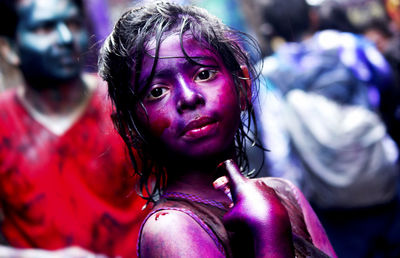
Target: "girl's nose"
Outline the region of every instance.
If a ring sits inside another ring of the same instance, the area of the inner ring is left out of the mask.
[[[179,79],[179,92],[177,102],[177,109],[179,113],[183,113],[188,110],[195,110],[197,107],[205,104],[205,100],[203,96],[196,87],[195,85],[189,85],[189,83],[186,83],[183,79]]]

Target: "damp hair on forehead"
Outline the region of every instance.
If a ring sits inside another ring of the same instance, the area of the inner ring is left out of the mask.
[[[255,40],[243,33],[234,30],[226,26],[217,18],[201,8],[190,6],[183,6],[173,3],[157,2],[144,6],[131,9],[122,15],[115,25],[112,32],[105,41],[100,53],[99,62],[99,74],[108,84],[109,94],[114,106],[113,121],[119,133],[127,145],[135,171],[140,175],[141,188],[139,194],[144,192],[149,199],[153,199],[157,194],[161,192],[166,182],[166,175],[162,154],[145,130],[141,127],[135,114],[138,108],[142,109],[143,113],[147,114],[144,106],[141,102],[139,86],[144,56],[149,54],[149,48],[154,49],[154,59],[150,75],[143,83],[148,84],[152,81],[158,60],[163,57],[159,55],[160,46],[165,38],[175,33],[179,35],[183,58],[197,65],[204,66],[196,61],[196,57],[188,56],[184,43],[188,36],[220,57],[225,68],[231,73],[237,92],[246,95],[243,80],[251,79],[253,93],[258,85],[259,70],[252,64],[256,63],[244,48],[251,48],[257,61],[261,56],[261,52]],[[236,158],[244,173],[248,173],[249,164],[245,150],[248,141],[257,145],[256,134],[250,131],[250,125],[253,123],[255,133],[254,112],[252,104],[249,99],[246,104],[246,112],[243,112],[241,122],[234,139],[235,143]],[[247,66],[251,78],[244,78],[241,66]],[[155,178],[155,184],[150,187],[149,180]]]
[[[205,56],[190,56],[187,52],[186,48],[189,47],[184,42],[189,39],[193,39],[200,43],[203,48],[207,49],[217,56],[220,54],[212,48],[203,40],[194,38],[191,32],[183,32],[177,29],[173,29],[177,32],[172,32],[170,31],[163,33],[162,37],[154,41],[150,42],[145,49],[145,54],[153,59],[152,68],[150,74],[144,82],[139,82],[137,77],[140,77],[140,73],[137,73],[136,82],[132,85],[139,96],[142,96],[141,91],[138,92],[138,89],[144,89],[148,87],[151,83],[154,78],[156,67],[159,59],[180,58],[184,59],[191,64],[196,65],[202,67],[217,68],[216,65],[205,64],[198,61]],[[159,54],[160,47],[164,40],[173,35],[179,35],[180,47],[183,55],[177,56],[160,56],[160,52]],[[150,52],[154,52],[154,54],[150,54]],[[142,83],[143,85],[138,85]]]
[[[165,38],[173,34],[178,34],[180,39],[181,49],[184,56],[189,62],[198,64],[194,59],[188,55],[183,43],[186,37],[191,37],[216,54],[222,57],[224,64],[229,71],[238,73],[240,70],[240,63],[245,64],[247,58],[246,54],[238,44],[234,33],[230,33],[230,29],[224,25],[216,18],[207,21],[206,13],[201,8],[196,8],[198,12],[197,16],[186,14],[179,14],[172,19],[167,14],[166,10],[160,9],[160,16],[151,23],[151,19],[146,23],[143,29],[139,31],[138,38],[138,44],[135,50],[136,54],[134,60],[133,73],[134,77],[132,81],[134,90],[138,88],[139,79],[141,70],[141,66],[144,54],[146,54],[149,42],[155,42],[155,48],[154,61],[151,74],[147,83],[151,81],[154,74],[154,71],[159,58],[159,49],[162,42]],[[151,28],[148,32],[146,29],[150,23]],[[172,10],[169,15],[173,14]],[[147,32],[142,35],[143,32]]]

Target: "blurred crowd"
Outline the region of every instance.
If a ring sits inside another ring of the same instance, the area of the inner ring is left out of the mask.
[[[399,87],[398,30],[396,18],[400,10],[394,1],[379,2],[363,1],[362,8],[367,9],[369,5],[380,10],[371,9],[368,19],[358,19],[350,3],[335,1],[324,1],[314,7],[305,1],[295,0],[291,1],[259,1],[262,20],[260,34],[266,39],[267,45],[262,74],[265,84],[259,91],[258,123],[263,144],[271,151],[265,154],[269,175],[290,179],[301,188],[321,220],[339,257],[399,257],[399,251],[399,178],[398,158],[399,136]],[[382,15],[374,17],[373,10]]]
[[[182,0],[177,2],[201,6],[222,19],[224,23],[252,35],[260,44],[262,58],[255,60],[259,63],[261,84],[253,93],[256,100],[257,130],[266,152],[249,149],[256,175],[282,177],[290,180],[302,190],[319,217],[339,257],[400,257],[400,189],[399,182],[400,112],[400,0],[211,0]],[[96,73],[97,52],[116,19],[128,7],[146,3],[146,0],[84,0],[89,47],[84,51],[85,61],[78,73]],[[0,96],[25,83],[28,69],[22,70],[11,50],[16,47],[0,34]],[[144,203],[136,204],[137,200],[132,200],[121,210],[133,210],[126,208],[136,206],[138,212]],[[0,155],[0,181],[7,177],[1,175],[6,159]],[[2,195],[4,189],[0,189],[0,209],[6,209]],[[97,189],[98,195],[110,200],[97,186],[90,186]],[[0,146],[1,154],[9,142],[2,140]],[[0,220],[6,216],[8,212],[0,212]],[[113,226],[114,221],[105,219]],[[10,238],[19,238],[13,233]],[[107,185],[105,175],[103,186]],[[29,248],[29,242],[22,245]],[[4,16],[0,22],[6,23]],[[99,248],[90,251],[103,251]],[[84,98],[78,102],[86,103]],[[0,102],[0,108],[6,106]],[[94,246],[84,245],[89,249]]]

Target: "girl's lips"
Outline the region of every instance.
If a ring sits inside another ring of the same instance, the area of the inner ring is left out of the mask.
[[[191,139],[195,140],[206,136],[214,134],[216,132],[218,125],[217,123],[211,123],[213,124],[208,124],[200,128],[193,129],[186,132],[184,135],[185,138],[190,140]]]
[[[201,118],[193,120],[186,125],[183,130],[182,135],[184,138],[189,139],[195,139],[203,137],[209,135],[213,134],[216,130],[218,125],[217,121],[211,118],[207,117],[201,117]]]

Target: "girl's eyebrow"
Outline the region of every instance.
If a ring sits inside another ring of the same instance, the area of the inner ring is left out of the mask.
[[[198,64],[191,62],[188,60],[182,65],[187,67],[194,66],[201,66],[203,65],[209,67],[214,67],[214,68],[218,67],[217,59],[212,56],[191,56],[190,59],[192,59],[196,61],[196,62],[207,61],[213,62],[214,63],[208,65],[200,63]],[[173,72],[173,68],[169,67],[161,70],[155,71],[152,78],[157,78],[169,76]],[[139,80],[139,92],[144,92],[149,85],[148,80],[148,76],[150,75],[146,75],[142,80]],[[159,59],[167,59],[172,58],[187,59],[187,57],[183,56],[162,56],[164,57],[159,57]],[[152,57],[151,55],[146,52],[146,54]]]

